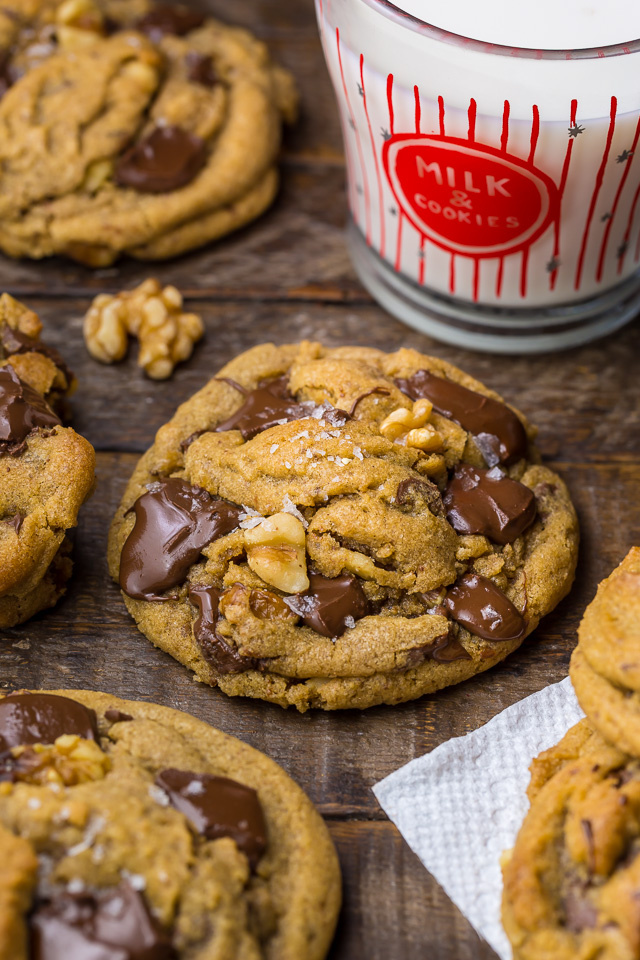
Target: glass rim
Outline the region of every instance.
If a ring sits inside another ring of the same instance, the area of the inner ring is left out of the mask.
[[[608,57],[632,54],[640,51],[640,39],[597,47],[579,48],[575,49],[547,48],[540,49],[491,43],[464,36],[429,23],[407,12],[390,0],[360,0],[368,6],[379,11],[382,15],[396,21],[401,21],[410,29],[420,33],[425,33],[433,39],[465,47],[480,53],[517,58],[540,60],[602,59]]]

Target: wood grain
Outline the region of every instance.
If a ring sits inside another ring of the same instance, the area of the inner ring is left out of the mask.
[[[43,316],[47,340],[61,350],[79,377],[79,388],[71,403],[74,424],[98,449],[98,490],[82,512],[75,543],[75,574],[65,599],[54,609],[4,634],[0,643],[0,687],[93,687],[125,697],[154,700],[189,712],[254,745],[276,759],[304,787],[326,817],[339,851],[345,879],[345,904],[331,960],[403,960],[425,955],[431,960],[488,960],[495,955],[477,936],[412,853],[376,803],[370,786],[405,762],[475,728],[512,703],[565,676],[579,620],[598,583],[640,538],[640,326],[637,322],[598,343],[552,356],[499,358],[438,344],[400,324],[374,305],[355,277],[344,245],[344,174],[338,117],[318,42],[312,0],[238,0],[233,6],[233,19],[255,30],[298,78],[302,93],[301,122],[283,141],[283,186],[275,207],[260,221],[223,242],[165,264],[148,267],[130,260],[96,273],[62,259],[38,263],[0,260],[0,287],[20,296]],[[287,342],[305,337],[335,345],[354,342],[392,351],[404,345],[443,356],[498,390],[538,425],[542,456],[567,480],[581,517],[582,547],[575,587],[523,647],[489,674],[409,704],[366,711],[299,715],[265,703],[233,700],[193,680],[184,668],[149,644],[132,623],[106,570],[105,549],[109,522],[138,455],[151,443],[156,429],[228,359],[259,341]],[[95,292],[132,287],[149,274],[178,285],[205,321],[207,337],[168,383],[151,383],[136,367],[134,346],[124,364],[104,368],[89,358],[82,341],[82,316]],[[220,0],[209,0],[205,7],[225,18],[231,8]]]

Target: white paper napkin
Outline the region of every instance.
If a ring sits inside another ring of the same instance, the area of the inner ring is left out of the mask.
[[[503,851],[512,847],[528,806],[525,792],[529,782],[529,764],[534,756],[558,742],[570,727],[584,716],[568,678],[509,707],[476,731],[441,744],[429,754],[412,761],[377,784],[373,789],[378,801],[413,850],[478,932],[504,960],[511,960],[512,952],[500,921],[500,906],[502,887],[500,857]]]

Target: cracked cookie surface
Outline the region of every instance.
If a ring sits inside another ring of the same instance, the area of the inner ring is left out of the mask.
[[[187,6],[113,0],[6,0],[0,16],[0,156],[0,247],[11,256],[42,257],[63,253],[91,266],[107,266],[124,253],[143,259],[164,259],[217,238],[253,220],[271,204],[277,188],[276,162],[283,120],[294,121],[298,99],[291,76],[271,62],[265,46],[246,31],[206,18]]]
[[[305,710],[311,706],[333,709],[404,701],[460,681],[490,667],[513,651],[569,589],[575,566],[578,536],[575,513],[562,480],[538,462],[529,424],[488,389],[447,363],[406,349],[391,355],[367,348],[328,348],[309,342],[286,346],[261,345],[238,357],[177,411],[136,467],[112,526],[109,545],[109,567],[139,628],[157,645],[228,694],[258,697]]]
[[[503,922],[513,947],[515,960],[636,960],[640,955],[637,894],[640,866],[640,761],[604,741],[587,718],[572,728],[559,743],[536,758],[531,765],[531,782],[528,792],[532,804],[504,869]]]
[[[42,609],[54,605],[64,592],[72,567],[67,531],[76,525],[79,509],[92,492],[95,480],[95,456],[92,446],[71,428],[63,426],[57,412],[75,385],[73,375],[58,353],[40,340],[41,323],[34,313],[4,293],[0,298],[0,471],[3,478],[0,487],[0,627],[8,627],[23,622]]]
[[[579,702],[600,734],[622,750],[640,756],[640,548],[633,547],[617,568],[599,585],[596,596],[586,610],[578,631],[579,642],[572,656],[570,674]]]
[[[337,859],[325,825],[302,790],[273,761],[247,745],[182,712],[153,704],[122,700],[100,692],[64,691],[19,692],[0,700],[0,829],[4,858],[0,879],[0,960],[50,960],[94,956],[111,960],[261,960],[322,960],[328,950],[340,903],[340,877]]]

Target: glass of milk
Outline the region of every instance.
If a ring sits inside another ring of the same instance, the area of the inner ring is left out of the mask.
[[[325,55],[340,109],[346,153],[350,218],[348,233],[352,260],[363,283],[382,305],[405,322],[445,342],[502,353],[550,350],[585,342],[620,327],[640,311],[640,39],[640,4],[635,0],[455,0],[397,0],[315,0]]]

